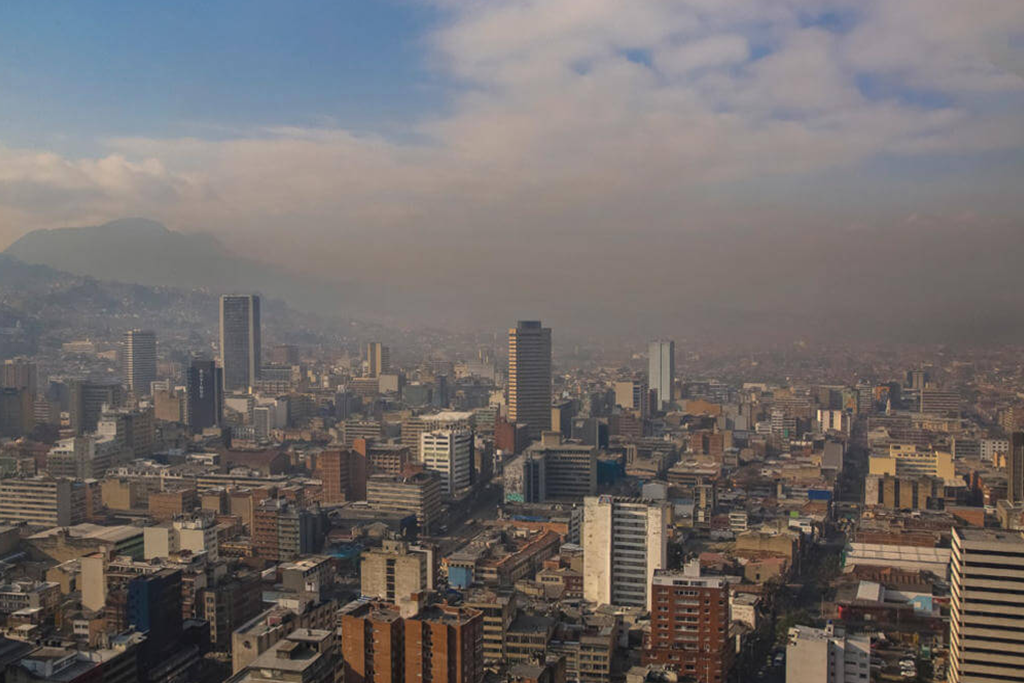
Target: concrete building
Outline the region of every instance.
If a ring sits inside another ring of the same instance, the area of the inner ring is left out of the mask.
[[[123,340],[122,355],[123,373],[129,389],[136,397],[149,396],[151,392],[151,385],[157,378],[157,353],[156,334],[152,331],[134,329],[125,332]]]
[[[144,528],[144,556],[147,561],[154,558],[166,558],[185,550],[195,553],[205,552],[210,561],[215,562],[219,559],[217,529],[212,516],[201,515],[190,519],[177,519],[172,522]]]
[[[950,683],[987,683],[991,681],[1024,681],[1024,600],[1020,587],[1024,579],[1024,535],[1017,532],[954,528],[952,542],[949,675]]]
[[[478,610],[483,614],[483,653],[484,661],[489,664],[502,663],[508,659],[505,646],[507,632],[517,615],[517,602],[515,593],[498,593],[485,588],[465,592],[463,604],[467,607]]]
[[[786,683],[865,683],[871,679],[870,662],[871,657],[870,640],[867,636],[836,636],[831,624],[824,629],[802,626],[792,627],[789,631],[786,659]]]
[[[50,527],[57,526],[69,526],[83,522],[85,518],[85,487],[82,482],[45,476],[38,476],[30,479],[0,478],[0,521],[11,523],[22,522]]]
[[[441,514],[442,485],[437,475],[428,471],[408,476],[373,475],[367,479],[367,503],[372,507],[383,511],[408,513],[415,516],[421,533],[432,533],[439,521]]]
[[[358,600],[343,607],[339,612],[339,618],[342,636],[342,652],[344,664],[344,682],[349,683],[401,683],[404,679],[404,621],[395,605],[368,600]]]
[[[300,629],[329,629],[334,627],[337,607],[333,601],[322,601],[300,600],[288,601],[288,605],[277,604],[237,628],[231,635],[232,671],[236,674],[251,665],[253,661],[289,634]]]
[[[422,591],[434,590],[434,561],[433,552],[422,548],[412,547],[404,541],[392,540],[384,540],[381,547],[368,550],[362,553],[361,566],[361,591],[363,596],[382,599],[393,603]]]
[[[918,477],[923,475],[938,477],[948,481],[956,478],[951,453],[936,450],[930,447],[913,444],[890,444],[888,455],[872,455],[869,459],[869,475],[888,475],[898,477]]]
[[[703,683],[723,683],[732,667],[734,649],[729,636],[730,617],[728,599],[728,585],[722,576],[701,576],[699,561],[695,560],[683,570],[655,570],[651,586],[651,629],[644,642],[643,664],[659,664],[673,667],[681,674],[695,678]]]
[[[651,341],[648,348],[649,365],[648,376],[648,385],[655,394],[656,406],[657,410],[664,410],[673,402],[673,392],[675,377],[675,352],[674,341]]]
[[[650,608],[650,586],[656,570],[666,567],[668,559],[668,526],[671,520],[671,507],[669,503],[645,499],[608,496],[586,497],[584,505],[584,596],[587,601],[595,603]]]
[[[438,473],[444,494],[450,496],[470,486],[472,477],[474,436],[472,430],[462,429],[443,429],[422,433],[420,439],[420,454],[421,460],[426,469]]]
[[[923,388],[920,392],[920,413],[957,417],[960,415],[960,397],[958,393],[954,391],[950,391],[933,388]]]
[[[651,409],[650,390],[646,380],[615,381],[614,388],[616,405],[627,410],[633,410],[638,411],[641,417],[648,417]]]
[[[542,475],[544,496],[543,500],[525,502],[543,502],[547,500],[578,500],[586,496],[595,494],[597,489],[597,460],[595,447],[578,443],[564,442],[559,432],[544,431],[541,435],[540,441],[535,443],[528,448],[526,453],[536,460],[542,461]]]
[[[268,650],[253,660],[249,666],[227,679],[227,683],[334,683],[341,679],[342,664],[337,633],[332,629],[320,629],[304,628],[293,631],[277,642]]]
[[[300,507],[287,499],[271,498],[262,501],[255,509],[253,514],[252,535],[254,552],[258,557],[273,561],[293,561],[301,555],[315,552],[319,543],[317,518],[313,513]]]
[[[526,425],[528,434],[531,438],[538,438],[542,432],[550,429],[552,389],[551,348],[551,328],[543,328],[540,321],[519,321],[516,327],[509,330],[509,358],[507,394],[508,418],[511,423]]]
[[[367,376],[377,378],[390,371],[390,348],[379,342],[369,342],[366,347],[367,369]]]
[[[120,407],[125,399],[121,384],[117,382],[97,382],[85,380],[73,380],[69,388],[69,411],[71,427],[79,435],[95,431],[100,418],[104,410]]]
[[[246,393],[260,377],[261,361],[261,338],[260,297],[256,295],[223,295],[220,301],[220,351],[224,391]]]

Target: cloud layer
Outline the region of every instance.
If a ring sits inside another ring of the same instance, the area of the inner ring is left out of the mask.
[[[447,113],[427,116],[402,140],[353,133],[342,128],[239,130],[220,140],[124,138],[113,132],[100,159],[68,159],[3,140],[0,149],[0,243],[34,227],[87,223],[130,214],[157,217],[177,229],[211,231],[239,252],[401,289],[389,301],[397,311],[454,299],[470,313],[487,308],[472,292],[505,299],[500,316],[516,307],[506,287],[493,285],[535,267],[517,294],[522,308],[544,308],[545,293],[562,288],[581,296],[603,280],[593,272],[603,268],[632,292],[691,286],[684,273],[661,266],[646,286],[630,281],[622,257],[643,258],[649,246],[681,251],[712,233],[770,232],[774,230],[841,231],[860,225],[898,225],[914,212],[952,218],[971,211],[976,220],[1000,225],[1023,218],[1015,197],[1003,190],[1021,182],[1024,141],[1021,31],[1024,26],[1024,4],[1016,0],[783,0],[779,2],[700,0],[504,0],[441,3],[446,20],[426,39],[426,60],[453,85]]]

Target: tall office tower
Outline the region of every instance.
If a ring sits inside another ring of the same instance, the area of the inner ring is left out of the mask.
[[[106,408],[117,408],[121,406],[123,401],[123,390],[120,383],[102,382],[96,382],[84,380],[76,380],[71,383],[69,401],[71,426],[78,435],[95,431],[102,413]]]
[[[223,408],[223,370],[217,366],[215,361],[195,359],[187,370],[186,390],[187,394],[187,424],[195,432],[200,432],[207,428],[219,426],[222,422]]]
[[[543,328],[540,321],[519,321],[516,328],[509,329],[508,406],[508,417],[511,423],[526,424],[529,438],[537,438],[551,427],[552,379],[552,361],[551,328]]]
[[[221,364],[224,375],[224,390],[228,392],[247,391],[260,378],[261,358],[261,341],[260,298],[256,295],[223,295],[220,301],[220,342]]]
[[[1024,432],[1014,432],[1011,437],[1011,443],[1006,458],[1007,482],[1007,500],[1013,503],[1024,502]]]
[[[591,603],[650,608],[650,587],[656,569],[666,568],[668,560],[668,526],[671,520],[671,505],[666,502],[603,495],[598,497],[586,497],[584,506],[584,598]]]
[[[675,377],[675,360],[674,341],[652,341],[649,345],[649,369],[648,384],[650,388],[656,392],[657,410],[663,410],[673,401],[673,389]]]
[[[786,652],[786,683],[862,683],[871,679],[870,662],[871,657],[870,638],[864,635],[856,636],[836,635],[831,622],[824,630],[805,626],[790,627],[788,634],[789,640]]]
[[[368,377],[378,377],[382,374],[387,373],[390,369],[390,352],[389,347],[385,346],[380,342],[371,342],[367,344],[366,353],[368,365]]]
[[[154,332],[141,330],[131,330],[124,333],[123,348],[123,373],[130,390],[136,397],[148,396],[151,392],[151,385],[157,378],[157,365],[156,336]]]
[[[460,490],[467,488],[471,484],[473,457],[473,431],[465,429],[442,429],[421,433],[421,461],[427,470],[436,472],[440,475],[443,493],[449,496]]]
[[[656,612],[652,610],[651,627],[644,644],[643,663],[674,666],[677,671],[704,683],[723,683],[732,667],[732,642],[729,636],[729,585],[722,576],[701,576],[699,560],[694,560],[682,570],[659,570],[655,572],[651,588],[652,602],[656,607]]]
[[[23,358],[7,359],[2,368],[2,375],[0,375],[0,388],[24,389],[28,391],[34,401],[38,395],[37,367],[35,363]]]
[[[977,528],[961,529],[954,528],[952,541],[949,679],[950,683],[1024,682],[1024,609],[1022,603],[1021,587],[1024,582],[1024,536],[1018,531],[997,531]]]
[[[0,388],[0,436],[4,437],[15,438],[21,437],[31,431],[35,422],[35,414],[34,405],[28,389],[24,388],[5,388]]]

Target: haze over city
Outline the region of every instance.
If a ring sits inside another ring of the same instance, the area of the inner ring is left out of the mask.
[[[158,9],[130,3],[18,5],[4,8],[0,39],[4,115],[0,120],[0,247],[34,229],[91,225],[134,215],[159,220],[173,231],[210,233],[234,253],[339,284],[338,312],[471,329],[501,327],[510,316],[539,315],[582,333],[600,333],[607,315],[643,335],[743,329],[739,324],[764,319],[808,333],[834,326],[836,333],[892,334],[896,339],[937,334],[958,341],[977,329],[1000,339],[1020,339],[1022,210],[1015,191],[1022,182],[1022,5],[1018,2],[643,2],[629,8],[604,0],[507,2],[241,3],[187,3]]]
[[[53,0],[0,4],[0,683],[1024,683],[1024,0],[247,0],[156,2]]]

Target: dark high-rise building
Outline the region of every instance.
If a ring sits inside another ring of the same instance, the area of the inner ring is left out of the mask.
[[[123,342],[122,357],[124,378],[130,390],[136,397],[147,396],[151,393],[151,385],[157,378],[157,362],[156,339],[155,333],[151,331],[131,330],[125,333]]]
[[[23,358],[7,359],[2,367],[2,376],[0,376],[0,387],[4,388],[27,389],[33,400],[38,396],[37,373],[37,367],[35,363]]]
[[[100,417],[105,407],[110,408],[117,408],[122,406],[124,396],[122,387],[119,383],[99,382],[84,380],[75,380],[71,382],[69,401],[69,407],[71,426],[78,435],[95,431]]]
[[[542,432],[551,429],[552,376],[551,329],[542,327],[541,321],[519,321],[516,327],[509,330],[508,405],[509,421],[518,424],[525,424],[530,438],[538,439]]]
[[[1011,435],[1011,442],[1006,462],[1007,476],[1007,498],[1011,503],[1024,502],[1024,432],[1016,432]]]
[[[260,298],[256,295],[223,295],[220,301],[220,348],[224,390],[230,392],[239,391],[246,392],[260,378],[261,358],[261,339]]]
[[[148,638],[156,642],[167,642],[180,636],[182,630],[181,581],[182,575],[180,570],[165,569],[154,573],[143,575],[130,581],[127,587],[127,622],[139,631],[148,634]]]
[[[187,372],[187,423],[192,430],[198,432],[211,427],[219,426],[222,420],[223,400],[223,371],[211,360],[193,360]]]
[[[5,388],[0,388],[0,436],[14,438],[18,438],[31,430],[34,424],[34,410],[29,390],[25,388]]]

